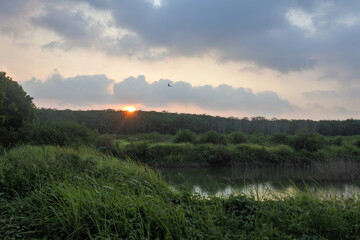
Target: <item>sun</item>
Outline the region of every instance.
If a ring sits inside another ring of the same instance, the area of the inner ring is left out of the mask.
[[[131,113],[135,111],[137,109],[135,107],[131,106],[127,106],[123,109],[126,111],[130,112]]]

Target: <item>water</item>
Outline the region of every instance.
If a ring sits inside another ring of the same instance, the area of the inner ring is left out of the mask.
[[[273,167],[226,167],[206,167],[196,168],[184,167],[182,168],[164,168],[160,170],[165,179],[175,185],[189,186],[191,193],[197,193],[205,197],[213,195],[222,196],[227,196],[230,194],[248,194],[255,193],[264,196],[270,194],[274,194],[278,195],[286,193],[291,193],[297,191],[309,191],[324,196],[335,196],[350,197],[360,193],[360,183],[359,179],[355,180],[346,179],[346,175],[342,177],[341,181],[337,180],[337,175],[330,176],[322,172],[315,168]]]

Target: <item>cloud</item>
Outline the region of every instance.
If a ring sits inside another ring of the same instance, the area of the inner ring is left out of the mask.
[[[263,67],[273,67],[282,71],[295,70],[312,67],[316,61],[306,54],[312,49],[298,49],[303,38],[301,31],[291,28],[284,16],[286,11],[287,1],[278,1],[274,2],[262,1],[208,1],[204,0],[196,1],[187,0],[163,1],[160,7],[156,7],[148,1],[136,0],[132,1],[106,1],[103,5],[98,1],[87,1],[95,7],[111,10],[116,25],[136,33],[136,37],[147,47],[163,47],[167,49],[167,55],[200,56],[214,50],[219,54],[219,60],[252,61]]]
[[[301,115],[304,116],[308,116],[312,119],[339,119],[358,118],[360,115],[356,112],[349,111],[346,107],[342,106],[334,106],[329,108],[317,103],[309,103],[311,104],[307,104],[306,108],[302,109]]]
[[[223,84],[217,87],[213,87],[209,85],[201,86],[193,86],[190,84],[182,81],[174,82],[164,79],[151,83],[146,82],[144,75],[136,78],[132,77],[128,78],[122,82],[114,84],[114,97],[128,102],[139,103],[153,107],[165,107],[171,104],[194,105],[203,109],[221,111],[231,110],[237,112],[245,112],[253,114],[260,114],[275,115],[295,110],[297,107],[293,105],[286,100],[280,99],[276,93],[270,91],[257,93],[253,93],[252,89],[238,88],[232,88],[231,86]],[[169,82],[173,87],[168,87]]]
[[[74,47],[86,47],[90,48],[97,45],[100,41],[102,30],[104,26],[99,23],[94,21],[86,16],[82,11],[78,10],[74,12],[67,8],[62,8],[51,5],[46,5],[41,15],[32,18],[31,21],[34,25],[42,27],[50,30],[55,32],[65,40],[63,43],[54,41],[49,43],[44,46],[46,48],[61,47],[68,50]]]
[[[29,34],[28,32],[31,27],[28,21],[29,16],[38,9],[42,5],[36,0],[29,0],[25,1],[21,0],[15,0],[7,1],[3,0],[5,1],[0,1],[0,36],[2,35],[9,36],[13,39],[18,40],[22,38],[29,38]]]
[[[344,99],[348,99],[352,100],[355,99],[360,98],[360,88],[352,87],[354,88],[345,88],[334,90],[318,90],[306,92],[303,93],[303,95],[307,97],[318,98],[327,98]]]
[[[360,49],[360,1],[350,0],[345,3],[333,0],[322,1],[286,0],[271,1],[257,0],[210,0],[164,0],[160,1],[140,0],[123,1],[111,0],[52,1],[36,0],[23,1],[22,0],[0,1],[0,18],[5,25],[0,23],[0,33],[12,35],[19,34],[23,28],[30,28],[25,21],[32,23],[35,29],[27,31],[32,34],[39,26],[57,34],[61,39],[51,39],[45,44],[41,42],[44,49],[58,48],[68,51],[74,48],[83,48],[106,52],[110,55],[128,56],[150,61],[154,61],[168,57],[199,57],[215,53],[219,61],[238,61],[255,63],[258,67],[274,69],[281,72],[298,71],[320,67],[327,74],[338,74],[340,82],[357,82],[360,74],[357,64],[360,60],[360,54],[353,49]],[[25,36],[28,42],[30,36]]]
[[[12,0],[10,1],[0,1],[0,18],[14,18],[16,17],[24,11],[26,6],[26,2],[22,0]]]
[[[60,74],[55,73],[44,82],[34,79],[27,81],[22,84],[26,92],[37,100],[49,101],[56,102],[60,105],[92,106],[96,104],[104,104],[111,101],[111,95],[109,94],[109,90],[114,81],[109,79],[104,75],[89,75],[77,76],[70,78],[63,78]]]
[[[149,107],[160,107],[169,108],[173,104],[185,106],[196,106],[205,110],[212,110],[220,112],[229,110],[240,113],[247,113],[253,115],[277,115],[287,112],[291,112],[299,108],[283,99],[279,98],[275,92],[268,91],[255,93],[250,89],[240,88],[234,88],[228,85],[222,85],[215,87],[209,85],[201,86],[193,86],[189,83],[180,81],[175,83],[170,80],[161,79],[152,83],[147,82],[144,76],[132,77],[127,78],[121,82],[116,83],[103,75],[78,76],[71,78],[64,78],[57,73],[49,78],[44,82],[34,79],[23,83],[24,89],[37,100],[45,101],[47,100],[56,102],[60,105],[68,105],[89,107],[94,105],[107,104],[138,104]],[[168,87],[169,82],[173,87]]]
[[[143,43],[150,47],[165,47],[170,55],[180,55],[187,56],[202,55],[215,50],[219,55],[220,60],[250,61],[256,63],[260,66],[275,69],[283,72],[300,70],[315,67],[319,61],[333,63],[341,58],[341,62],[345,66],[350,66],[355,69],[354,63],[358,62],[359,54],[351,50],[359,44],[357,40],[360,35],[357,30],[359,26],[358,15],[360,7],[360,2],[350,1],[345,4],[335,1],[281,1],[272,2],[257,0],[240,1],[232,0],[226,1],[216,0],[212,1],[202,0],[198,1],[182,0],[162,1],[161,7],[155,7],[148,1],[139,0],[129,1],[103,1],[87,0],[95,7],[111,11],[116,25],[134,32]],[[345,43],[352,41],[351,45]]]

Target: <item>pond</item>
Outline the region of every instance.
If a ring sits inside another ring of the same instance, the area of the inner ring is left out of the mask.
[[[329,171],[326,172],[322,171],[313,166],[308,168],[286,167],[199,167],[163,168],[160,171],[166,180],[172,184],[179,186],[180,185],[189,187],[191,192],[207,197],[212,195],[223,196],[242,193],[247,194],[257,194],[261,195],[290,193],[296,191],[310,191],[320,195],[351,197],[360,194],[360,182],[358,175],[352,176],[349,175],[340,177],[336,175],[329,175]]]

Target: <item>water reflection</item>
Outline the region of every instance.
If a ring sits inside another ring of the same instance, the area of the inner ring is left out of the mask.
[[[240,194],[255,195],[259,198],[292,194],[295,192],[302,191],[312,192],[321,196],[341,196],[346,198],[355,196],[353,194],[360,194],[360,181],[316,181],[315,178],[320,176],[312,169],[286,168],[263,167],[259,168],[250,167],[244,168],[235,167],[231,168],[226,168],[210,167],[208,168],[170,168],[160,169],[163,176],[171,183],[175,185],[185,185],[190,186],[192,193],[200,194],[201,196],[208,197],[214,195],[224,197],[234,194]]]

